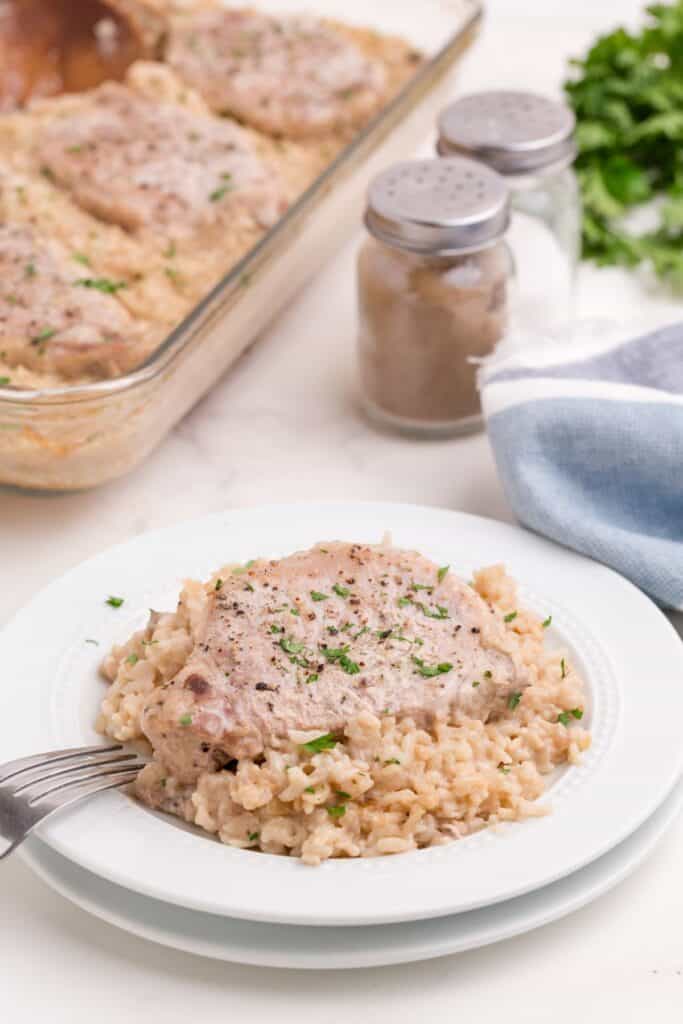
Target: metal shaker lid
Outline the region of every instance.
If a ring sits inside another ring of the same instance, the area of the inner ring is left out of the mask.
[[[575,119],[573,112],[563,104],[529,92],[498,90],[464,96],[445,109],[440,116],[438,151],[443,156],[461,154],[480,160],[503,175],[520,175],[566,166],[574,160],[577,151],[574,139]]]
[[[368,230],[376,237],[387,244],[419,253],[460,252],[474,251],[491,245],[503,235],[509,223],[509,194],[504,180],[495,172],[479,163],[462,157],[451,157],[443,159],[418,160],[398,163],[380,174],[370,183],[365,221]]]

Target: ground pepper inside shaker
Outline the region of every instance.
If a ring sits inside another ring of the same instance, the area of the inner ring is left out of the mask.
[[[476,382],[476,360],[490,353],[506,329],[512,261],[503,237],[510,216],[507,188],[498,174],[464,157],[401,163],[380,175],[370,186],[365,220],[370,236],[361,249],[358,260],[359,334],[359,363],[364,404],[372,418],[403,431],[423,436],[449,436],[476,429],[482,421]]]

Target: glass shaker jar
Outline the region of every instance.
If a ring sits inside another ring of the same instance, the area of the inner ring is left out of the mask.
[[[481,425],[481,411],[476,382],[476,359],[488,355],[505,332],[512,261],[504,236],[509,220],[509,197],[503,178],[488,168],[469,159],[457,158],[409,161],[395,165],[378,176],[369,187],[365,223],[370,236],[363,244],[358,260],[359,334],[359,364],[364,405],[373,419],[412,435],[447,436],[467,432]]]
[[[518,326],[535,328],[553,326],[570,321],[573,314],[575,277],[580,255],[581,227],[580,193],[572,164],[576,155],[574,114],[565,105],[528,92],[500,90],[473,94],[461,98],[444,110],[439,119],[438,153],[447,157],[458,153],[481,161],[504,177],[511,193],[512,217],[508,240],[514,257],[517,280],[517,305],[514,316]]]

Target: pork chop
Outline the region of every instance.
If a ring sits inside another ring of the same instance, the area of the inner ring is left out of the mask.
[[[215,769],[235,758],[253,757],[295,729],[317,729],[321,734],[341,732],[346,722],[362,711],[411,717],[419,724],[427,724],[435,714],[455,709],[484,721],[504,709],[511,695],[527,686],[526,675],[499,619],[473,589],[420,554],[395,549],[334,542],[275,561],[262,561],[216,581],[191,656],[176,677],[158,691],[143,712],[142,728],[154,747],[156,757],[180,783],[192,783],[202,771]]]
[[[39,371],[60,373],[66,379],[88,374],[104,377],[117,376],[132,368],[139,357],[139,330],[132,318],[114,295],[126,283],[108,281],[90,276],[58,243],[38,236],[30,226],[0,225],[0,352],[4,363]]]
[[[38,143],[39,157],[47,171],[70,192],[80,206],[99,217],[131,231],[149,229],[163,237],[187,235],[211,225],[228,221],[240,210],[246,210],[261,228],[270,227],[284,210],[285,204],[276,174],[262,162],[246,132],[233,122],[203,115],[172,104],[153,101],[118,83],[107,83],[91,92],[75,112],[48,123]]]
[[[199,91],[213,110],[230,114],[267,133],[294,138],[316,137],[343,128],[360,125],[379,109],[386,89],[386,77],[383,65],[367,58],[355,43],[321,20],[307,16],[274,17],[248,10],[217,10],[202,12],[176,24],[171,30],[165,59],[183,79]]]

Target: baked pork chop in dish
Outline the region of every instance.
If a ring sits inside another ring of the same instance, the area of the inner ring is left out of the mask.
[[[69,189],[75,201],[88,212],[131,231],[153,230],[156,235],[180,237],[235,217],[237,210],[247,211],[261,228],[271,227],[287,207],[276,174],[257,155],[247,134],[236,123],[198,114],[169,103],[155,102],[118,83],[107,83],[85,95],[81,104],[72,112],[49,122],[38,141],[38,153],[44,167],[60,185]]]
[[[67,379],[88,374],[100,377],[113,377],[131,369],[139,359],[139,330],[134,320],[115,297],[117,291],[124,283],[95,278],[55,241],[38,236],[30,226],[0,225],[0,347],[3,363],[9,367],[22,367],[47,373],[55,372]]]
[[[331,542],[276,560],[259,560],[223,569],[204,584],[187,581],[175,614],[152,613],[147,627],[109,655],[102,668],[112,685],[103,702],[98,728],[119,741],[145,737],[151,744],[155,759],[138,777],[137,795],[151,806],[180,815],[235,845],[298,855],[311,864],[336,855],[356,856],[395,852],[446,842],[496,821],[545,812],[534,800],[544,791],[543,775],[562,762],[577,760],[590,738],[579,724],[584,712],[582,685],[564,653],[544,652],[544,624],[517,606],[516,589],[500,566],[480,572],[472,585],[418,553],[389,546]]]
[[[196,14],[190,19],[177,21],[171,30],[165,58],[178,74],[200,92],[213,111],[230,114],[267,133],[292,138],[313,138],[362,124],[379,109],[386,97],[387,79],[383,64],[366,56],[354,41],[333,25],[311,16],[275,17],[253,11],[217,9]]]

